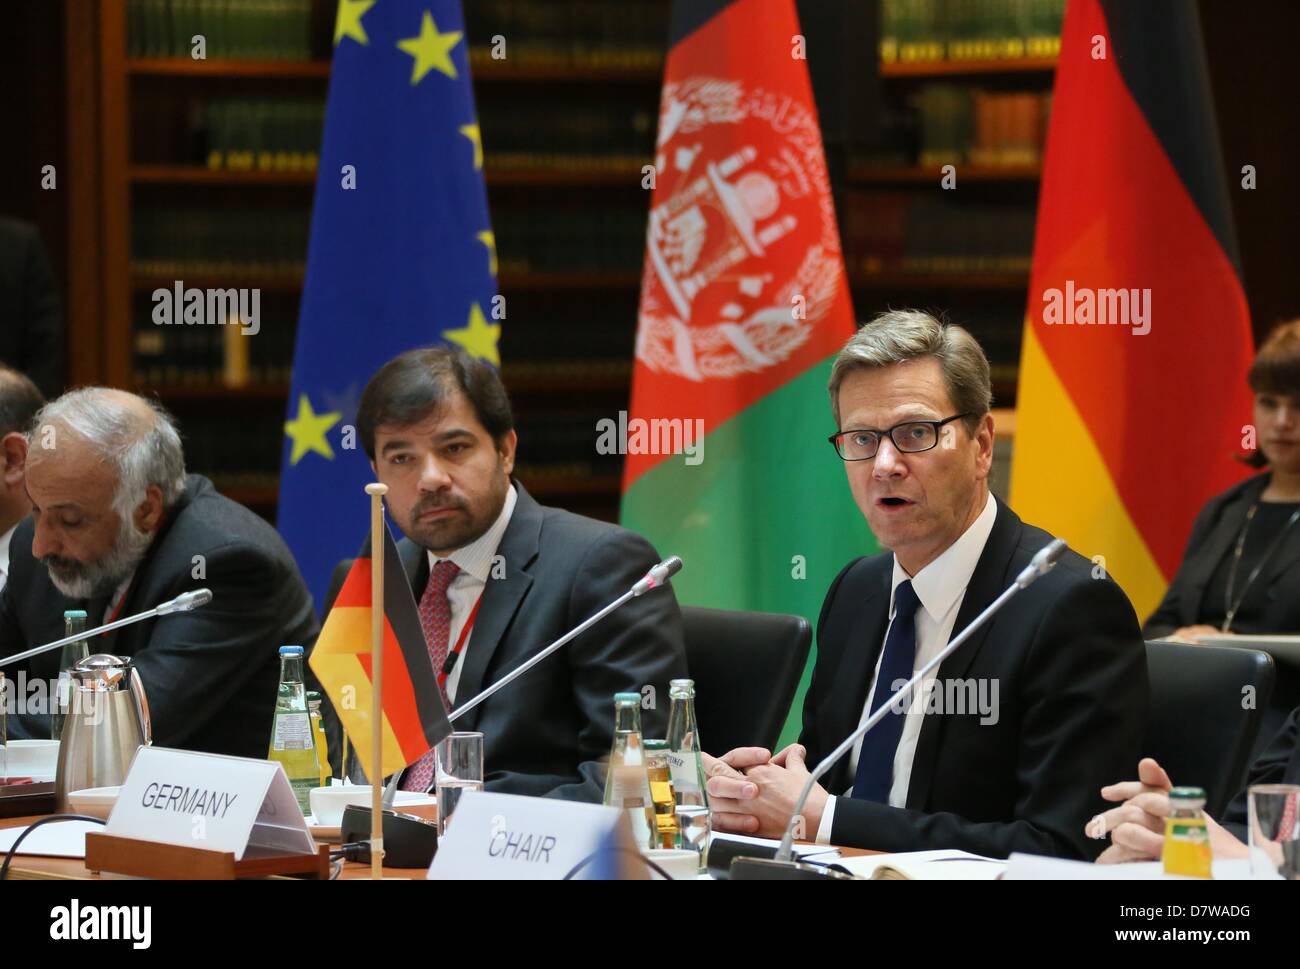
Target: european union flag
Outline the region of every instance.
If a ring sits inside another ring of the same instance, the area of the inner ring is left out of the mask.
[[[498,366],[498,324],[494,323],[495,252],[482,173],[482,155],[460,0],[340,0],[334,36],[334,52],[285,432],[278,523],[320,607],[335,563],[355,553],[356,534],[366,526],[368,501],[362,488],[374,478],[354,429],[358,397],[368,378],[388,359],[411,348],[447,340]]]

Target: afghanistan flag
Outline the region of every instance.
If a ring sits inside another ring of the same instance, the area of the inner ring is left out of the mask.
[[[1140,615],[1150,614],[1177,568],[1194,517],[1207,499],[1240,479],[1244,471],[1235,460],[1252,407],[1245,379],[1252,354],[1252,339],[1226,190],[1196,6],[1183,0],[1070,0],[1065,19],[1045,162],[1020,372],[1010,500],[1021,516],[1061,536],[1112,574],[1126,590]]]
[[[834,429],[826,386],[832,357],[855,330],[822,141],[793,0],[685,0],[674,5],[661,106],[627,441],[621,521],[687,564],[674,586],[682,602],[725,608],[785,612],[816,618],[829,583],[851,557],[877,550],[864,519],[851,499],[840,460],[825,440]]]
[[[412,592],[391,534],[385,523],[384,582],[384,624],[382,701],[379,715],[383,717],[382,765],[378,773],[373,772],[372,724],[375,713],[371,651],[372,564],[369,538],[354,562],[325,621],[308,662],[329,698],[368,778],[387,776],[410,765],[452,732],[429,657]]]
[[[489,222],[480,142],[460,0],[343,0],[338,4],[333,59],[286,421],[277,525],[318,603],[323,602],[334,565],[353,551],[346,523],[366,521],[369,505],[362,488],[374,479],[354,428],[360,389],[383,363],[406,350],[445,341],[498,365],[494,239]]]

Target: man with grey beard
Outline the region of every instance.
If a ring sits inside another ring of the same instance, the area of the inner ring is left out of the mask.
[[[17,527],[11,542],[9,581],[0,593],[0,658],[62,637],[64,610],[85,609],[91,627],[148,609],[185,591],[207,586],[213,593],[212,602],[191,612],[147,620],[91,639],[88,652],[132,657],[141,673],[151,710],[155,744],[250,757],[266,757],[279,676],[278,646],[299,644],[310,651],[319,630],[308,591],[287,548],[266,521],[216,492],[206,477],[185,474],[182,446],[172,418],[157,405],[124,391],[88,387],[61,396],[38,412],[29,431],[25,482],[33,513]],[[58,677],[59,651],[51,651],[5,670],[26,693],[8,719],[11,738],[49,737],[48,685]]]

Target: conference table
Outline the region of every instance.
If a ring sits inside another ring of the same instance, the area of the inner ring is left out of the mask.
[[[108,880],[129,879],[133,877],[110,872],[93,872],[87,869],[83,859],[26,855],[14,857],[7,876],[8,880]],[[373,876],[370,864],[345,862],[336,880],[368,880]],[[424,880],[425,874],[421,869],[399,868],[383,868],[384,878],[404,880]],[[29,825],[40,819],[41,815],[0,819],[0,830]],[[847,857],[875,854],[879,852],[854,848],[839,848],[841,854]],[[420,813],[416,807],[412,813]]]

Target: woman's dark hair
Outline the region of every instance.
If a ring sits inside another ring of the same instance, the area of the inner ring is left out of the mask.
[[[384,364],[371,378],[361,395],[357,416],[357,426],[364,450],[371,461],[375,460],[375,436],[377,428],[383,425],[405,426],[418,422],[446,403],[450,395],[458,391],[469,401],[480,423],[497,444],[515,426],[508,396],[496,370],[488,364],[461,351],[445,347],[427,347],[408,351]]]
[[[1248,373],[1248,384],[1254,393],[1288,396],[1300,402],[1300,318],[1278,324],[1271,332],[1259,349]],[[1266,467],[1268,462],[1262,450],[1257,448],[1241,459],[1247,464],[1256,468]]]

